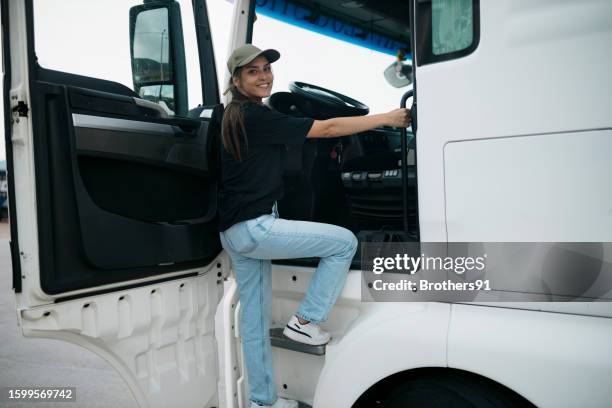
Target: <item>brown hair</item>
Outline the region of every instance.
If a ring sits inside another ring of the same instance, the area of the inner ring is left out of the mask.
[[[248,145],[244,123],[243,106],[249,99],[239,91],[233,82],[233,78],[239,77],[242,70],[242,67],[236,69],[232,77],[229,81],[228,88],[225,93],[230,92],[232,97],[230,102],[225,109],[222,122],[222,142],[225,150],[231,154],[236,160],[241,161],[245,158],[248,150]]]

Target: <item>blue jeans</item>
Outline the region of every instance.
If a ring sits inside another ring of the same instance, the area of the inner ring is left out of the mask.
[[[351,262],[357,248],[357,239],[351,231],[338,226],[321,223],[287,220],[279,218],[275,203],[271,214],[265,215],[236,224],[220,234],[222,246],[230,255],[238,284],[241,307],[240,325],[244,352],[250,386],[251,400],[263,405],[271,405],[277,400],[277,394],[272,363],[272,354],[269,334],[271,315],[271,259],[282,259],[316,257],[321,258],[309,285],[307,292],[295,314],[303,319],[316,323],[325,321],[344,285]]]

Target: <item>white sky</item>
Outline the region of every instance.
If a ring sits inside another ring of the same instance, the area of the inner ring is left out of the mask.
[[[275,48],[281,52],[281,59],[272,66],[275,76],[274,91],[286,91],[290,81],[302,81],[325,87],[357,99],[369,106],[372,113],[379,113],[395,108],[406,89],[396,89],[387,84],[383,76],[383,71],[393,60],[392,56],[363,48],[315,33],[260,15],[255,25],[253,43],[262,48]],[[38,24],[36,37],[39,62],[44,66],[118,81],[131,87],[131,76],[127,27],[128,16],[127,11],[131,5],[142,4],[141,0],[107,0],[103,2],[76,0],[36,0],[35,5],[35,15],[43,16],[50,24]],[[208,7],[221,92],[225,89],[226,64],[233,6],[229,0],[208,0]],[[198,64],[193,59],[198,54],[193,40],[193,19],[183,22],[190,90],[189,97],[191,107],[200,102]],[[73,35],[99,25],[105,40],[94,47],[86,36]],[[0,161],[5,157],[3,128],[0,146]],[[66,14],[66,8],[74,15],[79,14],[82,18],[70,18],[70,13]],[[115,14],[111,15],[113,2],[118,6]],[[56,21],[65,21],[64,26],[58,26]],[[189,13],[183,13],[184,21]],[[109,25],[108,21],[115,21],[114,25]],[[181,4],[190,0],[180,0]]]

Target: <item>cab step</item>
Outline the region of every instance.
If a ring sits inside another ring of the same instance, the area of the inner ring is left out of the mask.
[[[301,343],[293,340],[283,335],[284,328],[271,328],[270,331],[271,345],[274,347],[282,348],[298,352],[320,356],[325,355],[326,345],[314,346]]]

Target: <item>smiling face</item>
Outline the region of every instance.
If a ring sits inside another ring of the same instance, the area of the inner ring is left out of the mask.
[[[270,97],[274,78],[269,61],[265,56],[259,56],[240,70],[238,75],[233,77],[233,82],[240,92],[250,99],[256,102],[261,102],[262,98]]]

